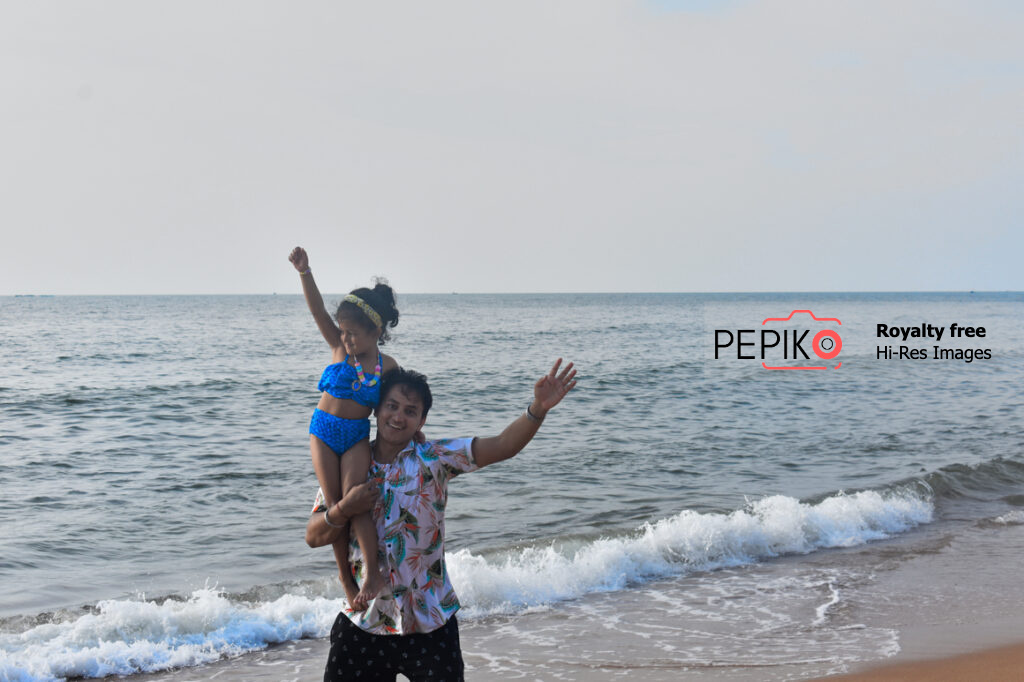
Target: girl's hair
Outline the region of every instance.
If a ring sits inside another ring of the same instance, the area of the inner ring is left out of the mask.
[[[381,328],[382,332],[378,343],[383,345],[390,339],[389,328],[393,328],[398,324],[399,312],[396,306],[396,298],[393,290],[384,278],[378,277],[374,279],[374,285],[372,289],[364,287],[349,292],[361,299],[380,315],[382,323]],[[335,316],[338,321],[345,320],[355,322],[372,331],[377,328],[376,324],[367,316],[359,306],[351,302],[342,301],[339,305]]]

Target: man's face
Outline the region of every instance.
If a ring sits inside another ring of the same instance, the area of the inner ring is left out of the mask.
[[[421,429],[426,419],[422,416],[423,406],[420,397],[406,386],[398,385],[392,387],[382,399],[377,410],[377,437],[384,441],[397,444],[406,445],[417,431]]]

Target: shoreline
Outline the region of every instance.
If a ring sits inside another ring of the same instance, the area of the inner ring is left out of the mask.
[[[932,655],[911,651],[902,652],[891,659],[866,663],[855,671],[833,675],[797,678],[819,682],[961,682],[965,680],[984,680],[988,682],[1012,682],[1024,680],[1024,642],[1018,637],[1013,643],[1003,645],[979,644],[979,648],[951,655],[932,649]],[[212,664],[155,673],[132,675],[128,679],[139,682],[201,682],[212,679],[222,682],[310,682],[321,679],[329,645],[326,638],[301,640],[275,646],[263,651],[222,660]],[[763,670],[723,667],[707,668],[680,666],[644,668],[593,669],[590,673],[600,679],[619,678],[631,670],[653,680],[704,679],[740,680],[750,682],[762,678]],[[492,678],[493,672],[486,669],[486,654],[466,650],[467,680]],[[561,669],[568,679],[576,679],[581,670]],[[941,639],[932,641],[932,645],[943,644]]]
[[[757,565],[717,571],[715,582],[696,574],[649,583],[628,590],[594,594],[521,613],[459,620],[468,680],[555,679],[582,682],[612,682],[633,674],[655,682],[710,680],[717,682],[763,682],[767,680],[851,680],[869,682],[892,680],[1024,680],[1024,615],[1014,607],[1024,598],[1024,586],[1015,578],[1019,543],[1024,539],[1024,525],[983,526],[981,533],[954,533],[949,524],[938,523],[915,531],[914,536],[806,556],[790,556]],[[299,640],[203,666],[129,677],[140,682],[311,682],[322,678],[329,643],[325,638]],[[743,606],[743,595],[775,594],[772,617],[751,627],[750,618],[760,612]],[[807,637],[803,623],[823,619],[813,636]],[[723,583],[736,598],[721,600]],[[845,595],[838,603],[831,602],[836,593]]]
[[[1010,682],[1024,679],[1024,640],[1017,643],[946,657],[891,662],[873,666],[857,672],[814,679],[821,680],[838,680],[850,682],[961,682],[965,680],[985,680],[989,682]]]
[[[635,674],[653,682],[712,680],[716,682],[758,682],[790,680],[1024,680],[1024,641],[1024,615],[1014,607],[1024,599],[1024,587],[1017,579],[1018,548],[1024,539],[1024,524],[970,523],[966,534],[962,522],[938,522],[891,540],[805,555],[785,556],[763,563],[653,581],[622,590],[597,592],[512,614],[468,616],[459,623],[468,680],[558,679],[568,682],[613,682]],[[291,641],[205,665],[129,676],[139,682],[310,682],[321,679],[329,645],[326,637]]]

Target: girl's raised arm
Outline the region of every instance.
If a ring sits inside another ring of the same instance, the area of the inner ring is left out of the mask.
[[[335,348],[341,346],[340,332],[325,307],[322,296],[315,282],[309,266],[308,255],[302,247],[295,247],[289,256],[289,260],[300,274],[305,299],[314,319],[324,338],[331,347]]]

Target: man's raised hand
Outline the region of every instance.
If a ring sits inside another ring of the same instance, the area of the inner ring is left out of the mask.
[[[560,357],[554,364],[549,372],[537,381],[534,388],[534,406],[538,408],[541,413],[534,415],[542,419],[547,411],[558,404],[576,385],[574,363],[570,362],[559,371],[562,361]]]

